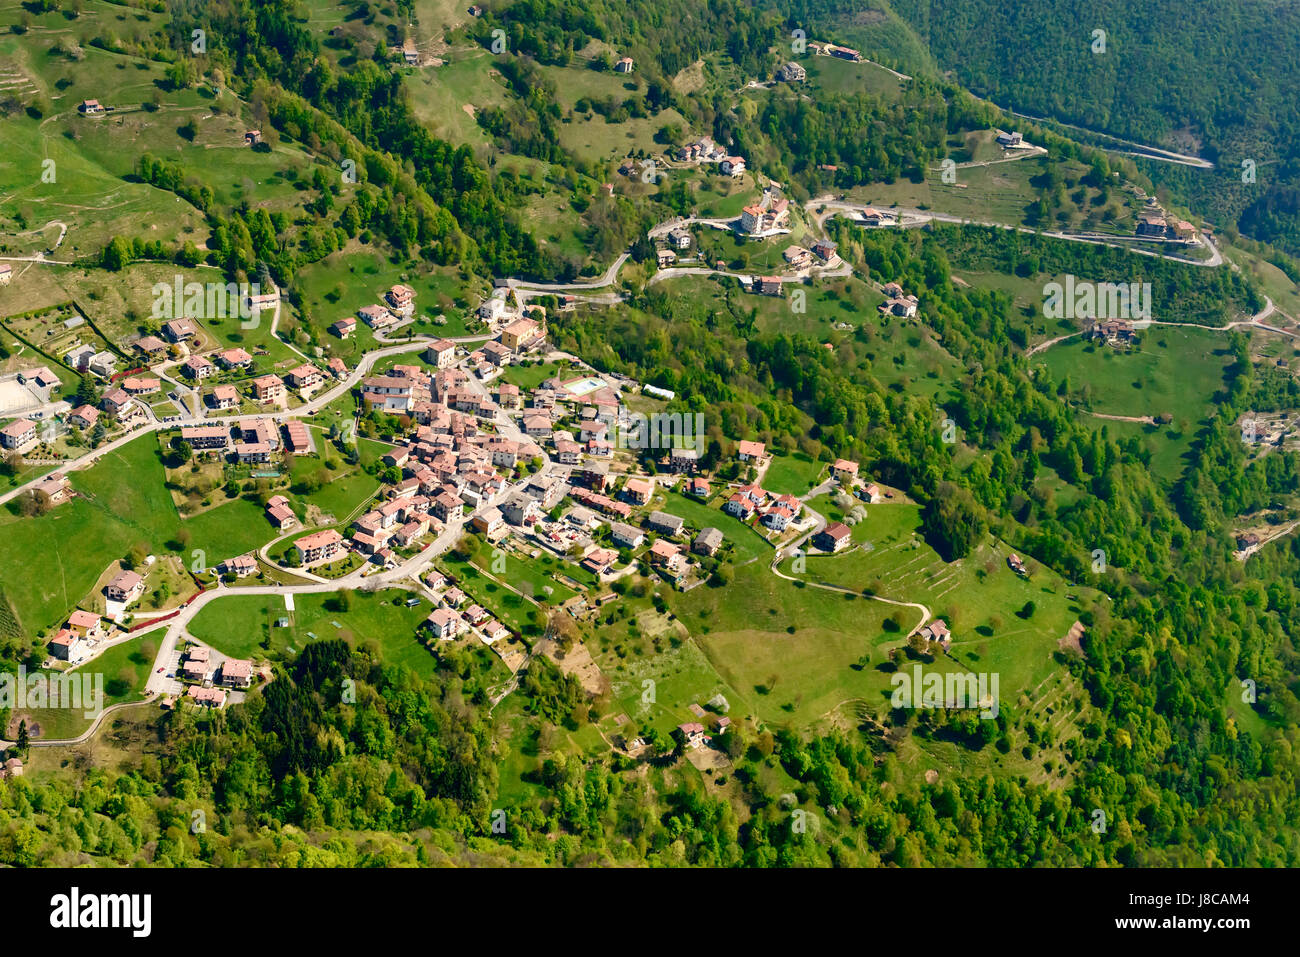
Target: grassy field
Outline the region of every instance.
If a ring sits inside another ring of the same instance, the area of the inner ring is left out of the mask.
[[[304,293],[301,317],[316,331],[317,340],[330,356],[339,356],[352,367],[364,352],[376,347],[373,331],[360,321],[350,340],[341,340],[328,332],[328,327],[340,318],[353,317],[362,306],[382,303],[382,296],[393,285],[403,283],[415,290],[416,316],[421,319],[444,313],[447,320],[445,325],[417,328],[418,333],[458,336],[469,334],[466,325],[466,310],[469,304],[461,298],[465,291],[453,271],[431,270],[426,264],[416,268],[394,262],[379,249],[353,241],[346,248],[302,269],[296,278]]]
[[[797,495],[802,495],[812,487],[825,467],[825,463],[814,460],[800,453],[796,453],[788,456],[774,455],[763,479],[763,487],[769,491]]]
[[[411,93],[411,104],[416,117],[436,135],[455,143],[468,145],[478,150],[487,150],[492,140],[477,122],[474,115],[477,110],[502,105],[508,95],[499,74],[492,66],[492,58],[484,54],[455,59],[442,67],[405,71],[404,84]]]
[[[500,379],[518,386],[523,393],[534,390],[545,380],[558,376],[565,378],[578,376],[569,365],[556,362],[541,362],[525,365],[507,365]]]
[[[932,616],[944,618],[953,632],[952,656],[974,670],[999,669],[1006,684],[1019,688],[1030,687],[1045,679],[1053,666],[1051,655],[1081,611],[1088,590],[1068,585],[1061,577],[1026,557],[1032,575],[1025,580],[1006,567],[1005,560],[1011,549],[988,540],[963,560],[946,564],[914,531],[920,520],[915,506],[868,506],[868,519],[854,530],[865,529],[863,539],[872,543],[839,555],[808,557],[802,579],[876,594],[896,601],[924,603]],[[900,609],[908,628],[918,621],[915,609]],[[786,574],[792,573],[789,559],[782,566]]]
[[[70,672],[74,676],[91,675],[96,685],[102,679],[105,707],[143,699],[143,688],[158,649],[157,636],[149,635],[139,639],[124,642],[109,649],[100,656]],[[86,708],[47,708],[19,710],[13,716],[14,728],[17,721],[27,719],[30,729],[33,722],[39,726],[41,738],[58,739],[78,736],[89,728],[94,718],[85,718]]]
[[[663,511],[683,518],[693,533],[710,526],[720,529],[732,549],[731,556],[735,562],[746,562],[758,557],[770,557],[772,550],[759,532],[717,507],[713,507],[696,499],[673,492],[665,492],[665,502],[661,507]]]
[[[0,510],[0,532],[7,546],[0,550],[0,578],[22,628],[32,635],[59,623],[72,608],[85,599],[107,566],[143,542],[152,554],[176,547],[188,563],[193,549],[205,552],[208,564],[247,551],[275,537],[257,505],[240,497],[182,521],[167,489],[157,439],[149,433],[105,455],[92,468],[72,473],[70,479],[80,496],[40,517],[22,518],[7,510]],[[181,545],[182,528],[189,533],[189,541]]]
[[[441,568],[455,579],[457,585],[471,600],[489,611],[499,620],[518,635],[530,629],[533,612],[540,613],[539,609],[524,598],[490,578],[476,566],[458,560],[451,556],[445,556],[440,562]]]
[[[1129,353],[1075,339],[1061,343],[1035,357],[1058,382],[1068,376],[1074,394],[1087,408],[1100,413],[1129,416],[1157,416],[1166,412],[1173,415],[1173,426],[1192,432],[1213,407],[1212,397],[1224,387],[1224,374],[1231,361],[1225,334],[1193,328],[1156,326],[1144,331],[1140,346]]]
[[[239,657],[292,656],[313,640],[341,638],[354,646],[374,642],[386,664],[403,664],[426,676],[433,672],[437,663],[416,634],[420,624],[432,609],[427,599],[408,609],[405,604],[411,593],[401,590],[387,590],[374,593],[356,592],[351,595],[348,611],[337,610],[335,597],[327,594],[302,594],[294,597],[295,611],[288,612],[282,596],[246,595],[225,596],[206,605],[191,622],[190,634],[225,654]],[[288,617],[289,627],[275,627],[276,620]]]

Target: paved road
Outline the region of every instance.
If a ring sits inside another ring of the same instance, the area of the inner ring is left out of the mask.
[[[1225,331],[1245,327],[1252,327],[1293,338],[1300,338],[1299,333],[1264,323],[1262,320],[1279,311],[1274,302],[1266,295],[1265,305],[1261,310],[1247,319],[1237,320],[1221,326],[1209,326],[1166,320],[1151,320],[1141,323],[1138,328],[1149,326],[1171,326],[1183,328],[1194,328],[1212,331]],[[1029,358],[1061,342],[1083,335],[1085,331],[1081,330],[1075,332],[1049,339],[1032,347],[1025,352],[1025,357]]]
[[[1201,235],[1201,241],[1212,253],[1205,261],[1136,247],[1134,243],[1144,241],[1134,236],[1131,241],[1121,242],[1095,235],[1083,235],[1054,230],[1041,230],[1026,226],[1018,226],[995,222],[978,220],[932,211],[892,207],[887,210],[900,216],[898,226],[874,228],[905,228],[922,226],[930,222],[938,222],[996,228],[1064,240],[1127,250],[1133,253],[1190,265],[1213,268],[1223,264],[1224,257],[1209,235]],[[821,212],[813,217],[820,228],[830,215],[858,213],[870,207],[866,204],[832,200],[814,199],[805,204],[805,208],[822,207]]]

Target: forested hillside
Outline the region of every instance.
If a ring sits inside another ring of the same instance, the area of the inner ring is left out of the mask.
[[[879,0],[870,16],[839,0],[811,0],[797,5],[797,13],[821,29],[868,39],[890,51],[886,58],[907,68],[928,68],[915,46],[924,47],[936,68],[949,74],[960,84],[1006,108],[1063,121],[1178,152],[1202,156],[1218,165],[1213,173],[1144,161],[1143,169],[1183,193],[1222,226],[1238,223],[1245,233],[1300,252],[1300,227],[1294,214],[1300,175],[1300,58],[1295,39],[1300,28],[1300,7],[1280,0],[1054,0],[1038,3],[1010,4],[988,0]],[[896,40],[895,15],[910,25],[916,37]],[[1104,52],[1094,52],[1094,30],[1105,31]],[[1254,182],[1243,182],[1244,161],[1254,163]]]

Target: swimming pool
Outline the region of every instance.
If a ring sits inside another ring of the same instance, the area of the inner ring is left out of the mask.
[[[579,396],[583,396],[603,388],[607,385],[602,379],[595,377],[588,377],[582,379],[574,380],[563,384],[565,390],[574,395]]]

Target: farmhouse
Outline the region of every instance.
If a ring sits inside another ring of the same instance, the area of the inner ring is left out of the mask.
[[[1095,321],[1089,330],[1088,336],[1093,339],[1104,341],[1112,345],[1122,343],[1131,342],[1135,337],[1135,331],[1132,323],[1124,320]]]
[[[78,107],[78,111],[84,115],[97,115],[105,112],[105,108],[97,99],[88,99],[82,101]]]
[[[907,295],[899,283],[891,282],[881,286],[882,293],[887,297],[885,302],[878,306],[879,312],[883,315],[894,315],[904,317],[912,317],[916,315],[919,300],[913,295]]]
[[[724,542],[724,535],[720,530],[714,527],[706,527],[696,536],[692,544],[692,549],[695,553],[708,556],[714,555]]]
[[[268,500],[266,507],[266,513],[269,521],[278,529],[282,531],[287,530],[297,524],[297,517],[290,507],[288,499],[282,495],[277,495]]]
[[[943,650],[947,650],[951,644],[951,635],[944,619],[936,619],[920,629],[919,635],[928,641],[939,644]]]
[[[1157,213],[1145,212],[1140,215],[1136,227],[1136,236],[1164,237],[1167,233],[1168,225],[1165,218]]]
[[[677,726],[682,735],[685,747],[689,749],[697,749],[709,740],[703,725],[697,722],[691,722]]]
[[[633,72],[634,66],[634,60],[630,57],[622,57],[615,65],[615,72],[627,74]]]
[[[852,484],[857,478],[859,467],[857,462],[841,459],[837,459],[832,466],[832,473],[836,481],[842,484]]]
[[[802,82],[806,80],[807,76],[806,69],[800,64],[793,62],[787,62],[776,72],[776,79],[787,82]]]
[[[67,479],[59,473],[55,473],[47,479],[36,484],[32,491],[32,496],[50,506],[60,505],[71,497],[71,486]]]
[[[339,338],[345,340],[351,337],[355,332],[357,325],[357,320],[352,317],[347,317],[337,321],[330,326],[330,331]]]

